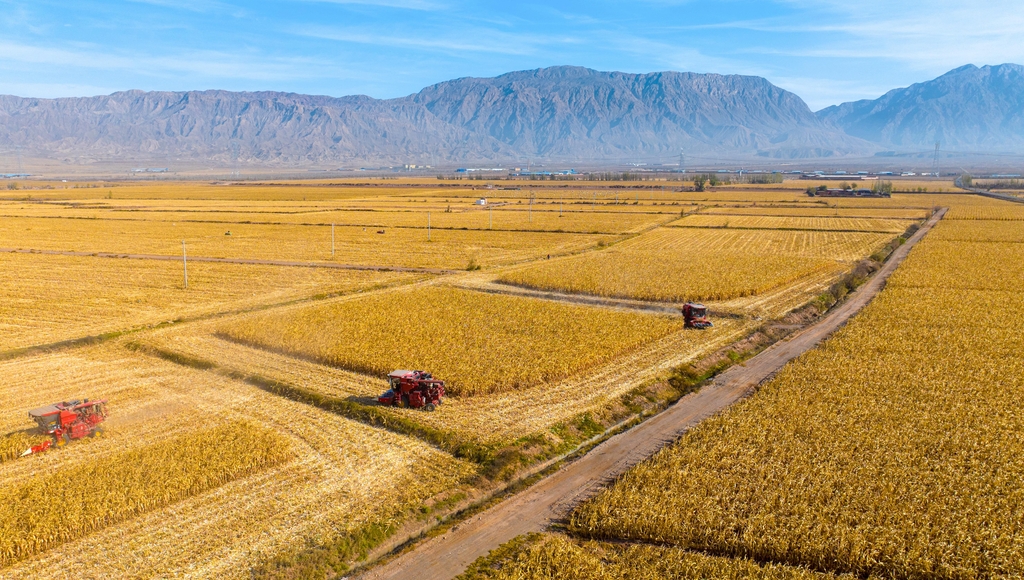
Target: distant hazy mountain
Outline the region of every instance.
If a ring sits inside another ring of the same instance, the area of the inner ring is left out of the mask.
[[[363,96],[337,98],[271,92],[241,93],[222,91],[182,92],[129,91],[89,98],[39,99],[0,96],[0,147],[20,146],[27,152],[69,159],[104,158],[232,161],[236,149],[241,162],[306,162],[346,164],[371,162],[518,161],[529,159],[593,160],[674,159],[680,152],[702,157],[720,155],[792,158],[830,156],[874,151],[877,147],[845,134],[815,116],[800,98],[758,77],[667,72],[647,74],[606,73],[578,67],[557,67],[511,73],[488,79],[465,78],[437,84],[407,97],[382,101]]]
[[[933,80],[890,91],[878,99],[850,102],[827,108],[817,113],[818,118],[839,127],[850,135],[896,149],[932,149],[937,141],[945,150],[978,151],[1024,151],[1024,67],[1014,64],[978,67],[971,65],[961,67]]]

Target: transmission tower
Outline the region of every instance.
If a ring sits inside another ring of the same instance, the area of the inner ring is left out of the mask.
[[[679,157],[679,169],[680,173],[685,172],[685,166],[684,161],[685,161],[683,152],[680,152]]]
[[[230,146],[231,144],[232,158],[232,179],[239,179],[239,155],[240,147],[239,142],[232,140]]]
[[[935,144],[935,148],[934,152],[932,172],[937,176],[939,175],[938,163],[940,147],[940,142],[937,141]]]

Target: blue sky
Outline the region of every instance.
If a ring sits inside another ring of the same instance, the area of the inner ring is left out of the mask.
[[[759,75],[801,96],[814,110],[843,101],[876,97],[892,88],[926,80],[964,64],[1024,63],[1024,13],[1019,0],[859,0],[668,1],[656,0],[565,2],[472,2],[456,0],[298,0],[258,3],[227,0],[140,0],[124,2],[21,0],[0,0],[0,94],[40,97],[85,96],[130,89],[157,90],[225,89],[232,90],[272,90],[331,95],[366,94],[380,99],[406,95],[435,82],[466,76],[492,76],[510,71],[565,64],[631,72],[669,70]]]

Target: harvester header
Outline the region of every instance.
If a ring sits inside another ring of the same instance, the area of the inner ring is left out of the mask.
[[[56,403],[28,411],[29,416],[37,425],[40,432],[53,438],[24,451],[23,456],[44,452],[54,445],[61,446],[72,441],[89,436],[95,436],[102,432],[101,424],[106,418],[106,400],[97,400],[83,399]]]

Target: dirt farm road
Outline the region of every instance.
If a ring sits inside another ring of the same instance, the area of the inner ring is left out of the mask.
[[[870,280],[850,295],[848,299],[819,321],[748,360],[745,364],[732,367],[698,392],[684,397],[668,409],[625,432],[609,439],[576,461],[568,464],[540,482],[495,506],[460,523],[445,534],[423,542],[410,551],[359,576],[360,580],[450,579],[463,572],[470,563],[502,544],[521,534],[542,531],[551,523],[567,515],[572,508],[628,469],[673,441],[702,420],[721,411],[751,393],[757,385],[770,378],[788,362],[816,345],[842,326],[874,297],[913,247],[947,211],[944,207],[903,245],[897,248],[889,260]]]

